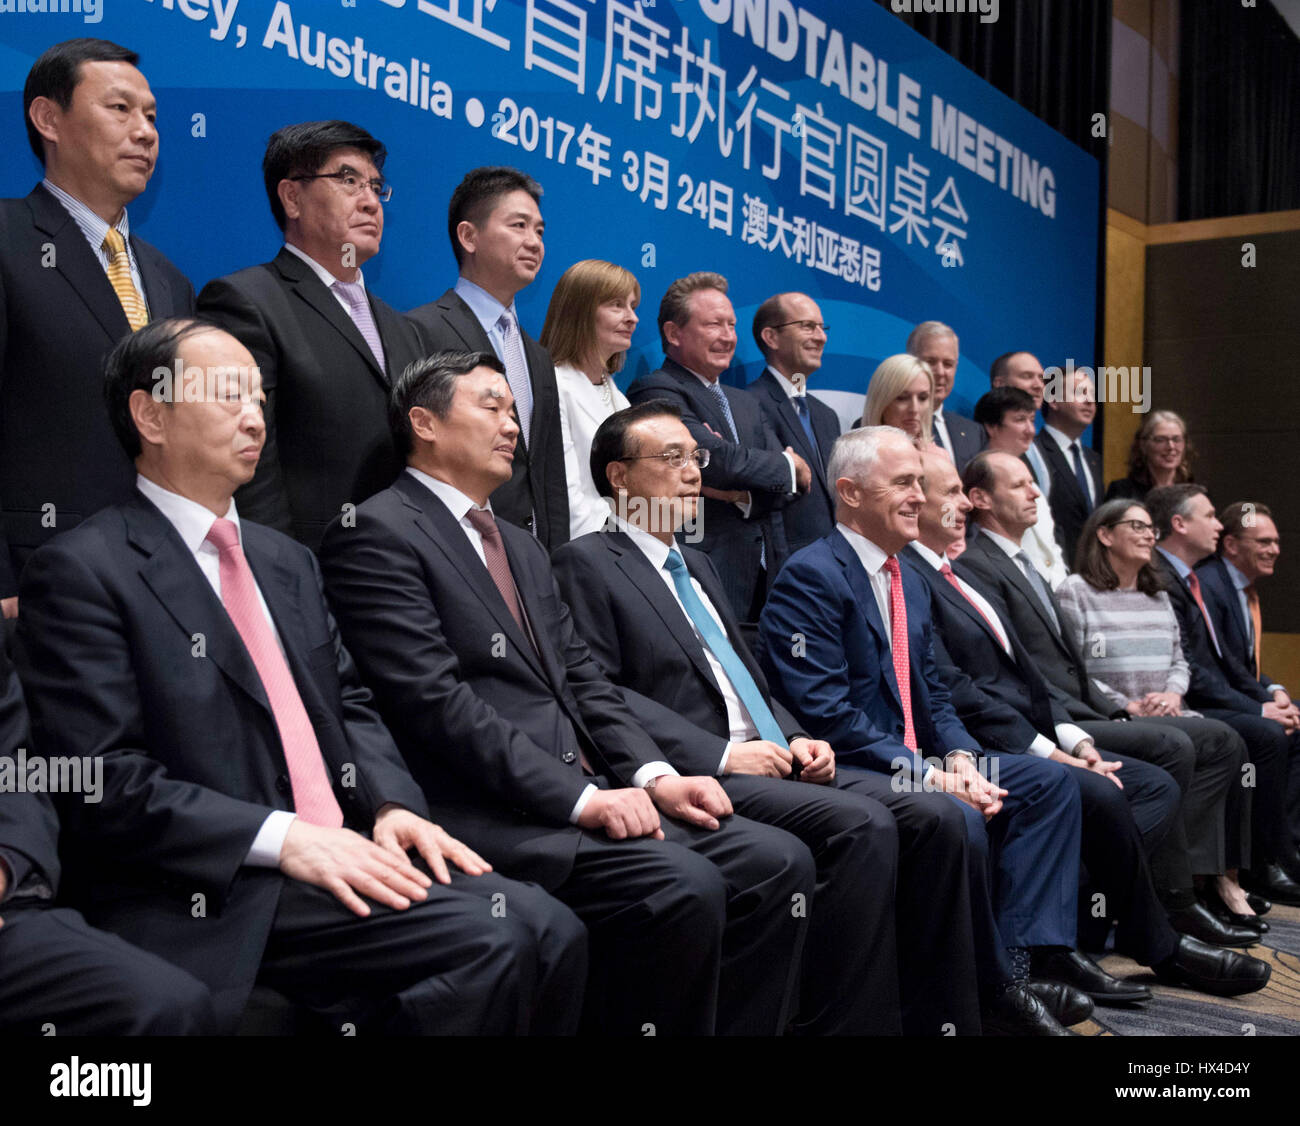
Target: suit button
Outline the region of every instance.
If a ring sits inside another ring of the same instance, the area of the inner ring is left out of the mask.
[[[576,760],[577,756],[574,751],[565,751],[561,757],[562,761],[566,764],[571,764]]]
[[[277,791],[284,795],[291,795],[292,789],[290,780],[287,775],[280,775],[276,777],[275,784]]]

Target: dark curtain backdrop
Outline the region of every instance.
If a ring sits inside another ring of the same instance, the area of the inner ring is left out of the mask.
[[[1268,0],[1259,0],[1254,9],[1218,0],[1182,0],[1180,57],[1179,220],[1187,220],[1300,208],[1300,42]]]

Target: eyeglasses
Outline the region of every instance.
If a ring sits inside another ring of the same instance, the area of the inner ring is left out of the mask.
[[[829,334],[829,326],[824,323],[808,320],[793,320],[788,322],[784,322],[771,326],[778,329],[792,325],[798,326],[802,332],[810,335],[819,329],[825,334]]]
[[[1184,436],[1175,436],[1164,435],[1160,436],[1151,436],[1145,439],[1154,445],[1160,446],[1179,447],[1185,445],[1186,440]]]
[[[711,451],[706,448],[697,448],[689,453],[679,450],[672,450],[655,454],[626,457],[617,460],[622,461],[656,459],[664,460],[674,469],[680,470],[685,466],[688,460],[701,469],[709,464]]]
[[[1113,528],[1120,526],[1127,526],[1137,535],[1141,536],[1147,534],[1154,535],[1154,527],[1152,523],[1136,519],[1129,519],[1116,521],[1106,526]]]
[[[338,182],[347,196],[358,196],[366,186],[373,192],[381,203],[387,203],[392,199],[393,187],[382,179],[367,179],[353,169],[345,168],[334,172],[288,177],[295,181],[308,181],[320,179],[329,179]]]

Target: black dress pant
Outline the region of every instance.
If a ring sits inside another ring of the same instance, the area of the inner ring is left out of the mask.
[[[76,910],[48,906],[44,900],[10,898],[0,908],[0,1029],[4,1033],[67,1036],[211,1034],[216,1029],[208,988],[184,970],[109,933],[90,926]]]
[[[1251,790],[1251,845],[1249,858],[1230,854],[1228,867],[1258,867],[1282,857],[1289,857],[1295,852],[1288,808],[1288,778],[1291,771],[1293,755],[1300,756],[1300,737],[1289,735],[1279,724],[1260,715],[1209,708],[1201,710],[1206,717],[1218,720],[1235,730],[1245,744],[1249,762],[1254,765],[1253,778],[1242,779],[1241,783]]]
[[[993,915],[986,858],[970,849],[964,816],[958,806],[944,794],[896,790],[886,774],[839,765],[835,785],[885,807],[895,821],[898,839],[898,865],[895,898],[898,967],[904,1034],[910,1036],[979,1035],[981,984],[987,980],[993,988],[1011,977]]]
[[[434,882],[425,898],[400,911],[372,902],[370,917],[356,916],[325,889],[286,877],[257,979],[336,1025],[350,1024],[356,1033],[453,1035],[567,1034],[577,1030],[587,963],[586,933],[570,910],[537,887],[492,873],[471,877],[452,869],[450,886]]]

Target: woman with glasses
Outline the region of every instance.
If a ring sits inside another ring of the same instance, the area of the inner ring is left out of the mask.
[[[1196,750],[1196,766],[1182,806],[1189,851],[1185,857],[1153,857],[1153,876],[1178,928],[1178,909],[1189,907],[1189,874],[1195,877],[1202,896],[1210,907],[1223,907],[1240,916],[1255,916],[1237,879],[1237,868],[1249,864],[1250,790],[1240,783],[1247,748],[1231,727],[1187,709],[1183,698],[1190,681],[1189,665],[1182,652],[1178,620],[1151,559],[1156,540],[1151,517],[1145,505],[1121,498],[1107,501],[1091,514],[1080,535],[1075,570],[1056,591],[1064,629],[1072,638],[1094,686],[1120,712],[1177,726],[1191,738]],[[1259,934],[1252,924],[1243,923],[1240,929]]]
[[[931,443],[934,391],[932,375],[929,366],[911,354],[903,353],[888,357],[876,368],[869,382],[861,426],[890,425],[906,431],[918,448],[928,448]]]
[[[1192,466],[1194,450],[1188,440],[1186,424],[1176,412],[1158,409],[1147,416],[1134,438],[1128,457],[1128,476],[1110,482],[1105,500],[1120,498],[1142,500],[1152,488],[1193,481]]]
[[[582,260],[565,271],[553,291],[540,341],[555,362],[570,516],[570,539],[603,528],[611,509],[595,488],[589,462],[592,439],[602,420],[630,405],[612,378],[621,368],[638,320],[636,310],[641,296],[637,279],[624,268],[604,260]]]

